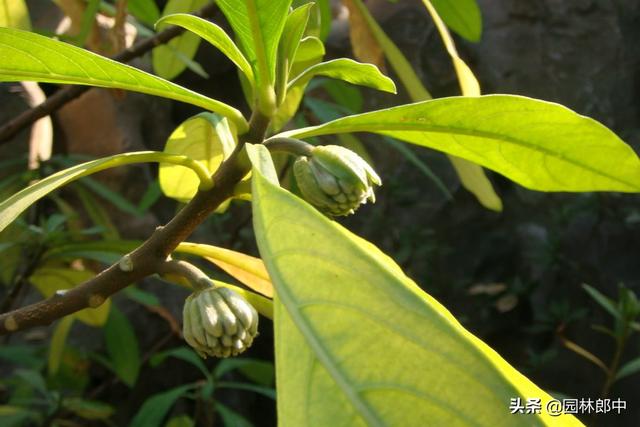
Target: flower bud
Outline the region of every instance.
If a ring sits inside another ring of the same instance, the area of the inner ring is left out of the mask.
[[[374,185],[381,185],[381,180],[371,166],[354,152],[341,146],[329,145],[313,147],[310,157],[303,156],[297,159],[293,167],[294,175],[303,198],[324,213],[333,216],[339,216],[351,214],[361,205],[368,201],[375,202],[375,198],[373,190]]]
[[[258,322],[258,314],[254,307],[241,296],[228,288],[220,287],[211,287],[203,290],[197,290],[186,299],[183,311],[183,335],[188,344],[202,357],[206,359],[207,355],[221,358],[240,354],[250,347],[257,334]]]

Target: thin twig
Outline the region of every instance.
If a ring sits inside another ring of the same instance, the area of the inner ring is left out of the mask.
[[[9,141],[20,131],[33,123],[39,119],[50,114],[77,97],[92,88],[91,86],[68,86],[58,90],[44,102],[22,113],[0,127],[0,145]],[[145,39],[122,51],[111,58],[116,61],[126,63],[134,59],[143,55],[159,45],[165,44],[174,38],[182,34],[185,30],[181,27],[171,26],[152,37]],[[202,17],[212,17],[217,10],[216,3],[211,3],[199,10],[195,15]]]

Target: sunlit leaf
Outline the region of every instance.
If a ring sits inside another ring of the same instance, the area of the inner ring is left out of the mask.
[[[289,80],[289,76],[295,60],[297,50],[304,33],[309,17],[310,10],[313,5],[308,3],[295,9],[288,15],[278,49],[276,69],[276,83],[277,105],[281,104],[286,94],[286,86]]]
[[[267,272],[261,259],[228,249],[205,244],[183,242],[177,247],[176,251],[200,256],[217,265],[231,276],[238,280],[252,289],[268,297],[273,297],[273,287],[271,283]]]
[[[28,8],[24,0],[0,0],[0,27],[15,28],[25,30],[31,30],[31,25]]]
[[[189,32],[185,32],[169,41],[166,45],[160,45],[153,49],[152,54],[152,60],[154,71],[161,77],[170,80],[182,73],[187,67],[186,63],[176,54],[176,52],[182,55],[188,60],[192,60],[196,53],[201,40],[197,35]],[[166,5],[163,11],[163,16],[184,12],[191,12],[200,8],[209,2],[209,0],[169,0]],[[163,30],[166,26],[160,22],[156,25],[158,30]]]
[[[320,63],[310,67],[289,83],[289,87],[307,83],[312,78],[316,76],[324,76],[342,80],[347,82],[372,88],[387,92],[395,93],[396,89],[395,85],[391,79],[381,73],[379,69],[374,65],[370,64],[360,63],[347,58],[337,59]]]
[[[543,191],[609,191],[640,192],[640,162],[633,150],[606,127],[592,119],[580,115],[560,105],[524,97],[507,95],[490,95],[479,97],[451,97],[391,108],[343,118],[318,126],[289,131],[278,135],[301,138],[347,132],[373,132],[445,152],[477,163],[502,174],[527,188]]]
[[[31,205],[49,193],[77,179],[106,169],[134,163],[149,162],[163,162],[185,164],[190,159],[184,156],[148,151],[119,154],[80,164],[61,171],[47,177],[13,195],[0,203],[0,231],[4,230],[9,224]]]
[[[216,171],[224,159],[230,156],[236,144],[234,131],[227,120],[211,113],[201,113],[187,120],[177,127],[169,137],[164,149],[164,153],[183,155],[203,163],[211,174]],[[161,164],[159,171],[159,183],[164,194],[179,201],[185,202],[191,199],[197,192],[200,184],[200,179],[192,169],[182,166],[170,164]]]
[[[104,329],[106,346],[115,373],[124,383],[130,387],[134,386],[138,377],[140,366],[140,359],[138,341],[129,320],[114,306],[112,309]]]
[[[59,291],[64,292],[65,290],[73,288],[88,280],[92,279],[96,275],[92,271],[84,270],[75,270],[68,268],[41,267],[34,272],[29,279],[33,284],[45,298],[49,298]],[[111,303],[111,299],[106,299],[106,301],[96,308],[87,308],[76,312],[73,316],[84,323],[97,327],[104,325],[107,320]]]
[[[263,89],[273,86],[275,79],[275,72],[277,52],[277,48],[289,10],[291,0],[274,1],[270,0],[217,0],[218,5],[229,21],[249,62],[253,65],[256,78],[256,87]]]
[[[545,413],[515,418],[508,409],[510,398],[541,398],[542,409],[551,397],[524,377],[485,344],[462,327],[448,311],[411,281],[390,258],[373,246],[324,216],[308,204],[266,180],[254,168],[253,187],[254,225],[259,248],[276,288],[275,316],[276,370],[278,389],[278,418],[280,426],[401,426],[430,424],[451,426],[540,425],[582,425],[570,415],[554,418]]]
[[[251,84],[254,85],[254,77],[253,72],[249,63],[237,46],[221,27],[211,22],[193,15],[183,14],[175,14],[164,16],[158,23],[172,24],[180,26],[192,32],[205,40],[218,49],[234,63],[244,74]]]
[[[29,32],[0,27],[0,81],[19,81],[24,80],[57,83],[87,85],[123,89],[164,97],[192,104],[218,113],[229,118],[237,125],[240,132],[246,131],[247,127],[246,121],[238,110],[218,101],[209,98],[127,65],[108,59],[71,45]]]

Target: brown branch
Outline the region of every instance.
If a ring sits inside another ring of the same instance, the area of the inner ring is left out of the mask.
[[[256,112],[251,119],[249,132],[241,137],[241,142],[229,159],[224,162],[212,177],[215,183],[214,189],[198,193],[166,226],[157,228],[153,234],[140,246],[126,256],[128,266],[124,268],[117,262],[90,280],[62,294],[57,294],[50,298],[22,308],[0,315],[0,335],[6,334],[36,326],[44,326],[64,316],[88,307],[96,307],[102,304],[108,297],[129,285],[161,270],[167,258],[180,242],[185,240],[200,223],[224,201],[232,196],[234,187],[249,171],[249,164],[240,158],[244,142],[255,143],[262,143],[269,122],[267,118]]]
[[[0,127],[0,145],[7,142],[19,132],[39,119],[50,114],[65,104],[92,88],[89,86],[68,86],[58,90],[44,102],[22,113],[9,121]],[[143,40],[120,52],[111,58],[116,61],[126,63],[134,59],[143,55],[159,45],[165,44],[185,31],[182,27],[172,26],[151,37]],[[217,7],[215,3],[211,3],[199,10],[195,15],[202,17],[210,17],[217,11]]]

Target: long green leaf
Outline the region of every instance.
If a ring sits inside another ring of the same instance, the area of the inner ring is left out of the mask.
[[[362,16],[362,21],[366,23],[382,49],[389,63],[394,70],[405,87],[406,91],[414,102],[426,101],[433,98],[424,86],[409,62],[403,54],[377,23],[361,0],[349,0],[356,6],[352,9]],[[502,202],[480,166],[453,156],[448,156],[458,175],[463,186],[473,194],[483,206],[496,211],[502,210]],[[473,93],[462,93],[467,96],[480,96],[478,83],[468,67],[460,65],[456,70],[459,80],[468,82],[460,85],[462,89],[477,90]],[[452,41],[444,25],[440,23],[437,28],[445,41],[445,45],[452,56],[462,61],[458,56]],[[439,19],[436,13],[435,20]]]
[[[640,371],[640,356],[628,362],[621,367],[616,376],[616,380],[619,380],[627,376],[639,373]]]
[[[253,66],[256,77],[256,86],[261,89],[274,86],[277,49],[291,3],[291,0],[283,0],[279,1],[267,0],[218,0],[217,4],[228,19],[238,38],[241,46],[249,61]]]
[[[232,107],[137,69],[100,56],[68,44],[29,32],[0,27],[0,81],[19,81],[24,80],[54,83],[87,85],[123,89],[164,97],[192,104],[218,113],[229,118],[238,126],[238,130],[241,134],[247,130],[247,123],[241,112]]]
[[[316,76],[324,76],[342,80],[347,82],[372,88],[387,92],[396,93],[396,88],[394,82],[382,73],[375,65],[362,63],[346,58],[342,58],[320,63],[308,68],[288,84],[289,88],[306,83],[312,78]]]
[[[280,105],[284,99],[286,94],[286,85],[289,80],[289,75],[292,69],[298,47],[303,36],[309,19],[310,11],[313,5],[308,3],[295,9],[288,15],[278,49],[276,69],[276,83],[277,105]]]
[[[154,0],[129,0],[127,4],[128,11],[133,15],[141,22],[149,26],[153,26],[156,21],[160,18],[160,12]]]
[[[66,345],[66,340],[69,332],[74,320],[74,316],[70,315],[62,318],[57,324],[52,335],[49,346],[48,367],[48,371],[49,375],[55,375],[59,369]]]
[[[249,63],[240,50],[232,40],[221,27],[211,22],[196,16],[187,14],[174,14],[165,16],[158,21],[158,25],[163,23],[176,25],[184,28],[201,37],[218,49],[234,63],[253,85],[255,84],[253,72]]]
[[[201,39],[196,35],[192,33],[186,32],[171,40],[167,43],[156,47],[152,52],[152,60],[154,72],[163,78],[170,80],[173,79],[184,71],[187,67],[188,62],[192,60],[198,49]],[[169,0],[163,11],[163,16],[168,15],[185,12],[193,12],[209,2],[206,0]],[[159,23],[155,25],[158,30],[162,29],[166,26]]]
[[[393,426],[428,425],[458,426],[533,425],[581,425],[575,418],[564,414],[561,420],[544,414],[519,417],[509,414],[509,399],[517,397],[534,397],[542,399],[542,409],[551,397],[520,374],[485,344],[462,327],[448,311],[405,276],[394,262],[372,245],[326,218],[308,204],[269,182],[253,169],[253,213],[258,246],[276,287],[275,313],[276,373],[278,389],[278,417],[280,426]]]
[[[482,32],[482,17],[476,0],[431,0],[431,2],[445,23],[453,30],[461,36],[470,41],[476,42],[480,40]]]
[[[106,346],[116,375],[126,384],[132,388],[135,384],[139,373],[140,365],[140,358],[138,341],[131,325],[127,318],[113,305],[111,311],[104,329]]]
[[[107,169],[133,163],[150,162],[164,162],[185,165],[194,162],[185,156],[148,151],[119,154],[84,163],[61,171],[41,180],[13,195],[0,204],[0,231],[4,230],[9,224],[31,205],[49,193],[68,183],[85,176]]]
[[[350,132],[373,132],[449,153],[494,170],[528,188],[543,191],[609,191],[640,192],[640,162],[634,151],[606,127],[592,119],[580,115],[560,105],[524,97],[507,95],[489,95],[480,97],[451,97],[417,103],[343,118],[321,125],[282,133],[277,136],[302,138],[321,135]]]

